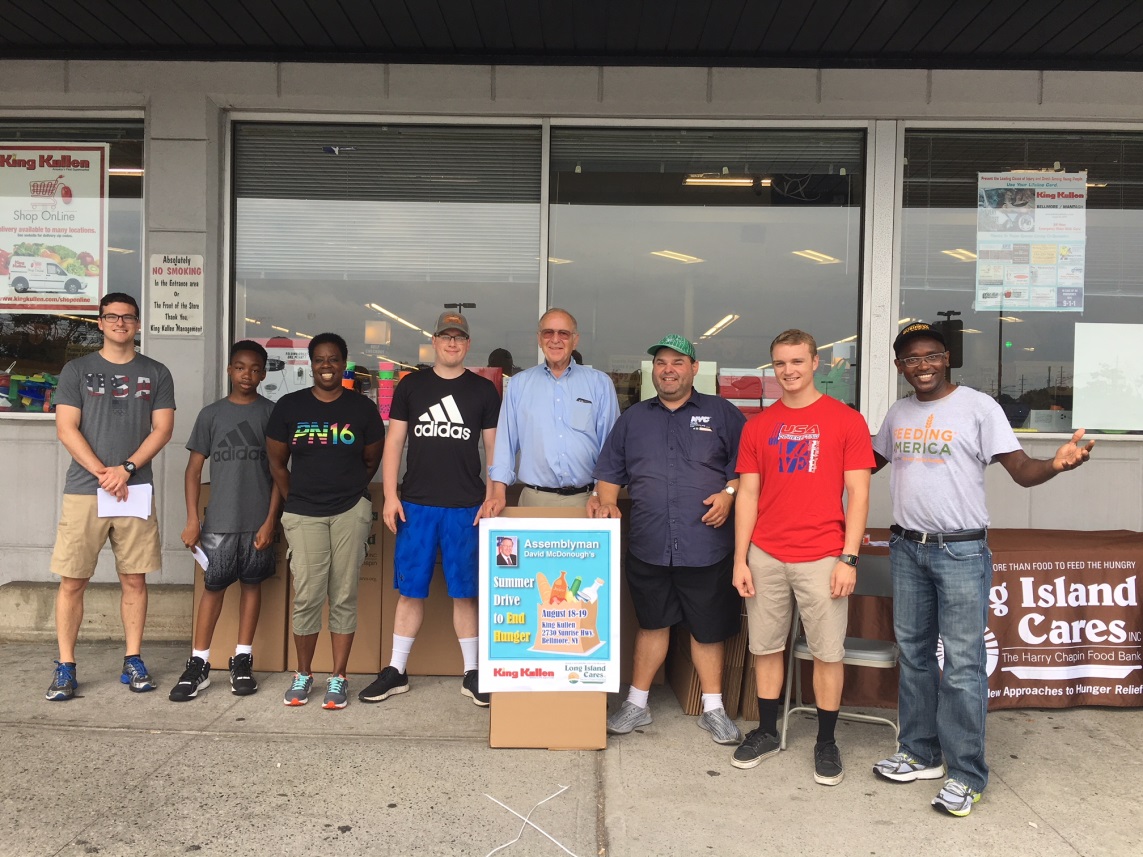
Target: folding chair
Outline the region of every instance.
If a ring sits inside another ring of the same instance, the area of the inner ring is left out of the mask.
[[[781,730],[781,748],[786,749],[789,717],[796,712],[816,712],[816,707],[804,704],[802,693],[801,669],[795,664],[799,660],[813,660],[802,628],[800,612],[795,604],[788,655],[784,713]],[[841,662],[847,665],[887,669],[897,666],[899,648],[894,642],[847,636],[844,642],[845,654]],[[862,557],[853,594],[892,598],[893,592],[889,556],[866,555]],[[839,718],[865,722],[881,723],[893,728],[896,742],[899,735],[898,719],[852,712],[839,712]]]

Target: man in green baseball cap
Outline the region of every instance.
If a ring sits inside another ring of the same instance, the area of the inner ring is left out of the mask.
[[[691,633],[690,655],[700,678],[703,708],[698,724],[719,744],[738,744],[743,736],[724,708],[721,682],[726,640],[739,631],[742,602],[732,583],[734,537],[733,502],[739,479],[735,467],[740,434],[746,421],[744,415],[724,398],[699,392],[693,386],[699,368],[693,344],[679,334],[669,334],[647,351],[653,358],[651,374],[657,396],[631,406],[619,418],[608,437],[593,471],[600,502],[592,517],[613,518],[620,514],[616,504],[620,487],[626,484],[632,502],[625,573],[639,625],[631,686],[626,700],[606,721],[611,735],[625,735],[652,722],[648,699],[651,684],[667,652],[671,626],[685,620]]]

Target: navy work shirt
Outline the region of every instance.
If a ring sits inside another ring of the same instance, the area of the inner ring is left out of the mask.
[[[674,412],[665,407],[657,397],[633,405],[620,416],[605,443],[594,470],[594,479],[627,486],[632,502],[628,548],[638,559],[650,564],[700,567],[715,564],[732,551],[734,546],[734,515],[717,529],[700,521],[711,507],[702,504],[706,498],[724,489],[728,482],[739,478],[735,468],[740,437],[747,418],[735,407],[720,397],[692,391],[691,398]]]

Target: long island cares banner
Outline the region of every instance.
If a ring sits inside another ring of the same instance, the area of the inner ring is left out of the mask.
[[[976,311],[1084,311],[1087,173],[1029,172],[978,173]]]
[[[93,315],[105,290],[104,263],[107,247],[107,207],[108,145],[100,144],[21,143],[0,143],[0,312],[66,312]]]

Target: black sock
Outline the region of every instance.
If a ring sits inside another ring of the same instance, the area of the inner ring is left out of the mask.
[[[142,656],[139,653],[131,655],[127,655],[124,657],[124,661],[125,660],[132,658],[138,658]]]
[[[777,735],[777,721],[780,698],[768,699],[759,697],[759,727],[765,734]]]
[[[835,743],[835,729],[839,713],[837,710],[830,711],[817,707],[818,730],[817,743]]]

